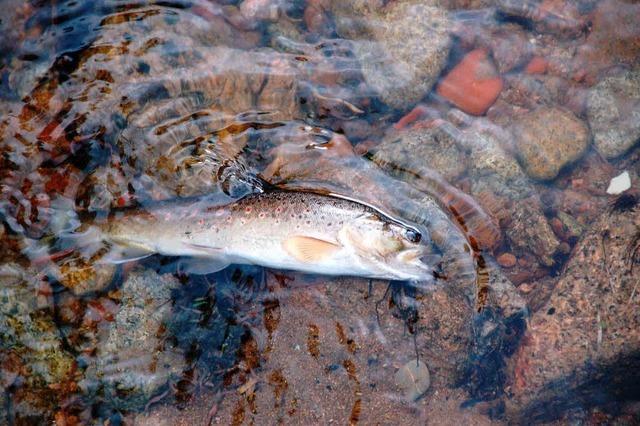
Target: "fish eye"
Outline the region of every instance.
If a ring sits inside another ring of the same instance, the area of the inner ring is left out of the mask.
[[[416,230],[411,229],[407,229],[405,233],[405,238],[411,242],[414,243],[419,243],[421,240],[421,233]]]

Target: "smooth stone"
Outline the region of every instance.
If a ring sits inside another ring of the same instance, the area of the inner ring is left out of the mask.
[[[586,124],[567,110],[542,107],[519,118],[513,126],[513,133],[516,138],[516,145],[519,159],[525,171],[530,177],[540,180],[550,180],[555,179],[562,168],[582,157],[588,145],[588,130]]]
[[[395,383],[402,391],[407,399],[416,400],[426,392],[430,385],[430,374],[426,365],[421,361],[411,360],[398,370],[395,375]]]
[[[503,88],[503,82],[494,65],[488,57],[487,52],[482,49],[476,49],[465,56],[441,82],[437,90],[438,94],[443,97],[468,114],[477,115],[483,115],[496,100]]]

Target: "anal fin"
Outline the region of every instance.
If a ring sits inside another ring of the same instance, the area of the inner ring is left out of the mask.
[[[229,263],[221,259],[215,259],[200,257],[184,257],[179,260],[178,265],[178,270],[185,273],[199,275],[205,275],[217,272],[227,267]]]

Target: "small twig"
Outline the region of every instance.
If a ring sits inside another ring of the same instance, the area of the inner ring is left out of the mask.
[[[608,263],[608,256],[607,254],[605,240],[609,238],[610,234],[609,230],[602,231],[601,240],[601,244],[603,252],[603,263],[606,274],[607,272],[607,277],[610,287],[611,291],[615,294],[615,289],[611,279],[611,275]]]
[[[339,98],[332,97],[328,97],[320,94],[318,90],[314,88],[312,91],[313,95],[319,99],[327,101],[335,102],[341,104],[345,106],[352,112],[356,114],[364,114],[364,111],[347,101]]]
[[[221,392],[217,392],[214,398],[214,401],[208,413],[207,418],[205,422],[205,425],[209,426],[211,425],[218,410],[221,398]]]
[[[388,285],[382,298],[377,301],[376,300],[375,307],[376,314],[378,326],[380,326],[379,312],[378,311],[379,304],[383,302],[386,298],[391,288],[392,284],[391,280]]]

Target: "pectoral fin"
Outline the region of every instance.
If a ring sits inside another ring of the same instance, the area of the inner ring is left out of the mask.
[[[318,262],[329,257],[333,254],[340,250],[341,246],[334,243],[312,237],[300,236],[294,236],[284,241],[283,246],[286,252],[299,261],[306,263],[313,263]]]

